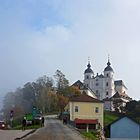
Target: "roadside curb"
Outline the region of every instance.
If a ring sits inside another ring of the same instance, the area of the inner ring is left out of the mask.
[[[72,130],[76,131],[78,135],[81,135],[83,137],[81,134],[79,129],[75,127],[70,124],[67,124],[68,127]]]
[[[81,136],[84,140],[89,140],[89,139],[82,135],[79,129],[75,127],[70,124],[66,125],[71,129],[77,132],[77,134]]]
[[[22,139],[35,132],[37,129],[33,129],[33,130],[22,136],[23,137],[16,138],[13,140],[21,140]]]

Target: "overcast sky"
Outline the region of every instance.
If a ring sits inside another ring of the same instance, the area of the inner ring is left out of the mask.
[[[65,74],[67,79],[69,79],[71,84],[77,80],[83,80],[83,74],[87,64],[88,58],[89,56],[94,73],[102,73],[106,66],[108,54],[110,54],[110,60],[115,73],[115,79],[122,79],[128,88],[129,96],[135,99],[140,99],[139,87],[140,73],[140,5],[140,0],[63,0],[0,0],[0,77],[0,87],[1,99],[5,92],[13,91],[18,87],[22,87],[27,81],[34,81],[39,77],[44,75],[53,76],[56,70],[59,69]]]

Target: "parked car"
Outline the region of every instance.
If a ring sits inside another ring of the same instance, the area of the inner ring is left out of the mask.
[[[7,126],[5,122],[4,121],[0,121],[0,129],[6,129]]]
[[[37,114],[34,118],[34,123],[37,124],[41,124],[42,120],[42,115],[41,114]]]

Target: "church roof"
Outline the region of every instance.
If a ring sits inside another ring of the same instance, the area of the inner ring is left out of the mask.
[[[122,80],[116,80],[118,81],[114,81],[115,86],[124,86],[127,90],[127,88]]]
[[[104,78],[104,76],[105,75],[101,74],[100,73],[99,78]]]
[[[90,63],[88,63],[87,68],[84,73],[93,73],[93,69],[92,71]]]
[[[103,70],[106,71],[110,71],[114,72],[112,67],[110,66],[111,64],[108,59],[107,67]]]
[[[70,101],[75,102],[88,102],[97,103],[101,103],[103,102],[95,98],[93,98],[85,94],[82,94],[76,97],[72,97],[70,100]]]
[[[104,75],[102,74],[98,75],[98,72],[95,78],[104,78]]]

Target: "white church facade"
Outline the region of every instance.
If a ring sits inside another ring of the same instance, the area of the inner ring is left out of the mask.
[[[103,74],[98,74],[97,72],[97,75],[94,75],[94,72],[91,67],[90,62],[88,62],[87,68],[84,73],[84,80],[83,84],[87,87],[89,88],[94,92],[98,99],[102,100],[106,98],[110,98],[117,92],[122,93],[126,93],[127,95],[127,88],[124,84],[122,80],[115,80],[114,77],[114,71],[109,60],[108,61],[107,66],[105,68]]]
[[[73,86],[77,86],[81,91],[82,94],[83,90],[88,95],[98,99],[102,101],[104,101],[104,106],[105,110],[113,111],[117,109],[120,110],[120,108],[125,106],[127,102],[131,101],[133,99],[129,97],[127,93],[127,88],[122,80],[115,80],[114,75],[114,71],[108,58],[107,66],[104,69],[103,74],[98,74],[98,73],[95,75],[93,70],[92,70],[90,62],[89,61],[86,69],[84,72],[84,79],[82,83],[80,80],[79,80],[73,84]]]

